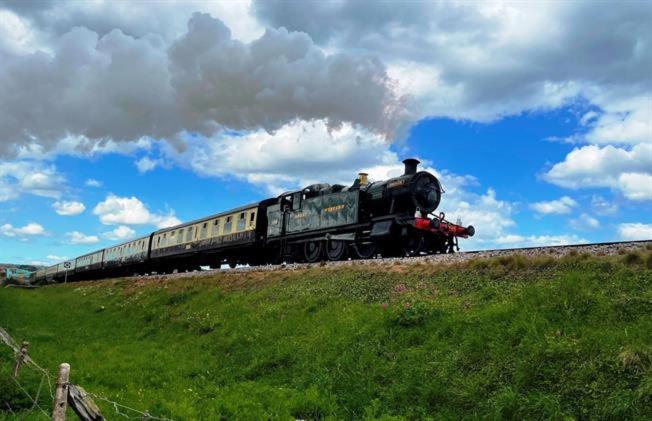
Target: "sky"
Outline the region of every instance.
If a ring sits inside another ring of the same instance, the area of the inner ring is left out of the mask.
[[[593,2],[374,2],[343,0],[335,2],[253,0],[225,2],[0,1],[0,262],[51,264],[186,221],[256,201],[317,182],[350,184],[361,170],[377,181],[402,173],[402,159],[414,156],[439,177],[445,190],[439,209],[452,221],[475,225],[477,236],[460,242],[464,250],[646,239],[652,239],[652,24],[652,3],[645,1]]]

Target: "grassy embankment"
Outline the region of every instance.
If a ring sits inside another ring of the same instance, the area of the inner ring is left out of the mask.
[[[32,358],[54,372],[58,363],[65,361],[72,365],[72,382],[127,405],[177,419],[325,419],[522,418],[652,418],[652,250],[639,253],[610,257],[570,256],[560,260],[513,257],[479,261],[450,267],[416,264],[375,267],[310,268],[305,270],[239,274],[224,273],[208,278],[136,281],[118,280],[52,286],[34,290],[0,290],[0,323],[18,340],[30,340]],[[18,415],[28,404],[8,377],[14,359],[7,347],[0,347],[0,410],[6,401]],[[26,369],[20,380],[35,392],[39,380]],[[113,409],[100,403],[105,414],[114,419]],[[38,412],[21,412],[29,418],[38,418]],[[7,410],[0,417],[13,418]]]

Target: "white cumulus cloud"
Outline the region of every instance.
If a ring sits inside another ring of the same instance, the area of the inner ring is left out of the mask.
[[[156,160],[150,158],[146,156],[136,161],[135,164],[139,172],[139,173],[143,174],[150,171],[154,170],[159,164],[160,163]]]
[[[599,228],[600,224],[599,220],[586,213],[582,213],[576,218],[570,219],[569,223],[572,228],[580,231],[593,230]]]
[[[65,234],[71,244],[93,244],[99,242],[99,238],[94,235],[87,235],[79,231],[72,231]]]
[[[495,242],[502,248],[532,247],[553,246],[559,245],[580,244],[589,242],[585,239],[576,235],[535,235],[527,236],[510,234],[496,239]]]
[[[86,180],[84,184],[89,187],[100,187],[102,186],[102,182],[99,182],[101,181],[94,179],[90,178]]]
[[[21,227],[15,227],[9,223],[0,226],[0,234],[9,237],[23,237],[32,236],[45,235],[46,233],[42,225],[35,223],[29,223]]]
[[[81,214],[86,208],[82,202],[74,201],[58,201],[54,202],[52,206],[56,213],[63,216],[72,216]]]
[[[611,200],[606,199],[600,195],[593,195],[591,199],[591,208],[596,215],[607,216],[613,215],[618,212],[619,208],[618,204]]]
[[[638,223],[622,223],[618,225],[618,233],[620,238],[624,240],[652,240],[652,224]]]
[[[602,147],[595,145],[589,145],[578,148],[569,153],[564,161],[556,164],[543,176],[546,180],[557,185],[574,189],[590,187],[608,187],[620,192],[626,197],[633,200],[648,200],[652,199],[651,187],[649,182],[652,178],[652,143],[640,143],[628,149],[616,147],[611,145]]]
[[[65,178],[58,171],[54,165],[49,165],[45,163],[31,160],[17,160],[13,161],[0,161],[0,202],[14,199],[23,194],[29,194],[46,197],[55,198],[59,198],[65,189]]]
[[[118,241],[122,241],[130,239],[135,236],[135,230],[129,227],[124,225],[120,225],[113,230],[108,232],[103,233],[103,236],[108,239]]]
[[[622,173],[618,179],[618,185],[626,198],[636,201],[652,200],[652,174],[642,173]]]
[[[149,224],[162,228],[178,224],[181,222],[175,217],[173,212],[166,214],[153,213],[148,210],[144,203],[134,196],[130,197],[119,197],[110,193],[105,200],[97,204],[92,212],[99,217],[101,223],[107,225],[140,225]]]
[[[566,214],[571,212],[572,208],[577,207],[577,202],[569,196],[564,196],[558,199],[549,201],[543,201],[530,204],[530,208],[534,210],[540,214]]]

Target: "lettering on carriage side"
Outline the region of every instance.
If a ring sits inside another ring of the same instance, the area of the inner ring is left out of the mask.
[[[341,205],[337,205],[325,208],[324,211],[325,212],[335,212],[344,208],[346,206],[343,204],[339,204]]]
[[[301,211],[300,211],[293,214],[292,215],[293,218],[297,219],[304,218],[306,217],[305,212]]]

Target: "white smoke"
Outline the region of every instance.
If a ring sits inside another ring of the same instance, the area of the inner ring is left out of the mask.
[[[405,115],[402,99],[394,92],[393,84],[380,61],[366,57],[354,57],[345,53],[325,54],[306,34],[279,29],[269,29],[259,38],[247,44],[232,38],[230,30],[221,21],[206,14],[195,13],[189,21],[187,33],[170,43],[160,36],[150,34],[134,37],[115,29],[102,36],[86,28],[76,27],[56,39],[50,50],[25,53],[0,51],[0,155],[38,147],[46,150],[63,139],[73,137],[90,139],[91,143],[132,141],[145,136],[155,138],[173,138],[184,131],[211,135],[220,130],[265,130],[271,132],[295,120],[325,120],[330,128],[336,128],[346,121],[389,137],[400,126]]]

